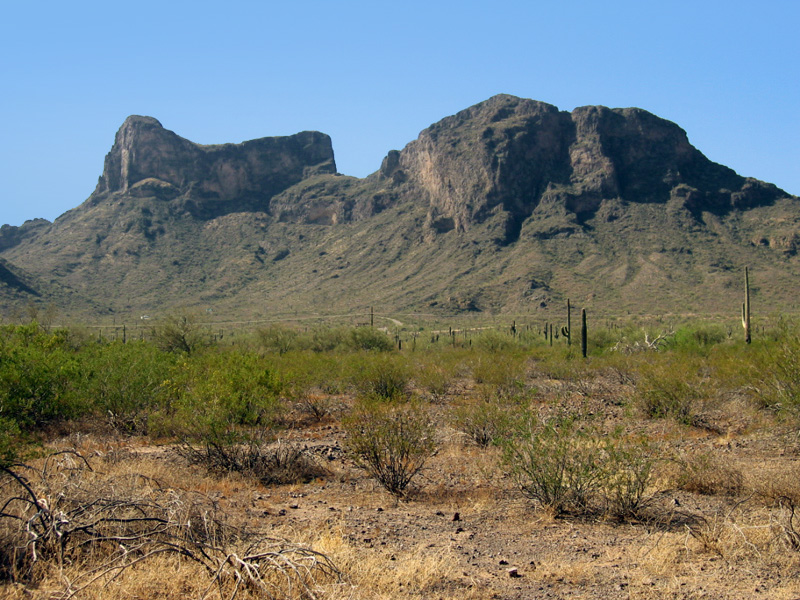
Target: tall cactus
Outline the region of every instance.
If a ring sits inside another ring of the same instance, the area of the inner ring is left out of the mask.
[[[748,267],[745,267],[745,300],[742,306],[742,323],[745,335],[745,342],[750,345],[751,342],[751,330],[750,307],[749,270],[748,272]]]
[[[569,297],[567,300],[567,325],[561,328],[561,332],[563,337],[567,338],[567,345],[570,346],[571,344],[571,307]]]
[[[586,312],[585,308],[581,310],[581,349],[582,355],[585,359],[587,357],[588,343],[587,325],[586,316]]]

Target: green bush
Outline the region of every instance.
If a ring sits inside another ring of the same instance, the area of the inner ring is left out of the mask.
[[[115,429],[129,433],[147,433],[148,416],[159,407],[163,398],[162,384],[169,379],[175,364],[175,355],[159,351],[154,345],[144,342],[130,342],[126,344],[115,342],[110,344],[88,347],[80,354],[82,382],[80,393],[89,400],[94,411]]]
[[[477,399],[478,400],[464,402],[454,408],[452,418],[454,427],[466,435],[477,445],[484,448],[492,444],[501,444],[508,438],[515,427],[519,412],[516,407],[510,408],[494,402]]]
[[[749,358],[749,377],[747,383],[753,392],[757,403],[763,407],[794,419],[800,418],[800,334],[796,328],[784,326],[778,340],[774,342],[764,342],[753,347]]]
[[[415,383],[422,391],[426,392],[432,401],[437,402],[444,402],[447,397],[451,392],[455,383],[455,377],[450,368],[446,365],[439,364],[435,362],[427,360],[418,360],[414,366],[414,373],[413,378]]]
[[[474,339],[474,343],[475,347],[486,352],[495,353],[503,353],[520,348],[516,341],[510,334],[492,329],[481,332]]]
[[[180,362],[176,365],[171,378],[164,383],[165,402],[160,414],[155,415],[160,432],[190,439],[226,439],[242,428],[261,428],[278,426],[284,411],[280,397],[284,387],[284,381],[267,362],[253,353],[239,350],[229,350],[205,353]]]
[[[651,497],[647,494],[655,461],[646,445],[628,442],[618,435],[602,435],[592,428],[579,429],[573,420],[563,419],[548,423],[530,420],[519,436],[507,440],[505,444],[504,463],[524,495],[559,514],[579,514],[602,513],[621,518],[637,516]]]
[[[49,333],[42,331],[36,323],[22,326],[5,326],[0,331],[0,417],[13,420],[20,429],[29,431],[50,423],[75,417],[81,414],[84,410],[74,392],[74,383],[78,377],[79,369],[74,353],[67,343],[64,332]]]
[[[527,399],[532,391],[526,386],[526,358],[522,353],[510,352],[496,354],[483,352],[477,352],[472,367],[473,378],[485,401],[521,401]]]
[[[275,324],[258,330],[257,335],[261,346],[268,351],[277,353],[282,355],[288,352],[297,346],[299,336],[298,332],[284,325],[279,324]]]
[[[351,370],[351,377],[358,394],[364,398],[384,400],[397,400],[407,398],[409,391],[411,379],[411,374],[408,362],[403,354],[364,352],[351,357],[348,366]]]
[[[373,477],[388,491],[398,497],[406,496],[409,485],[435,450],[434,426],[425,413],[412,403],[404,404],[391,404],[367,402],[360,404],[344,422],[347,434],[346,447],[356,463]]]
[[[605,499],[605,511],[618,518],[638,518],[654,496],[648,491],[656,462],[650,445],[643,441],[635,442],[627,441],[617,434],[606,438],[604,448],[602,488]]]
[[[639,368],[634,397],[635,404],[645,416],[652,418],[669,418],[685,424],[692,424],[702,402],[715,393],[709,374],[709,370],[705,362],[687,355],[660,355],[650,363],[641,364]]]
[[[711,348],[724,342],[729,339],[728,331],[722,324],[706,323],[697,323],[678,328],[669,341],[668,348],[689,352],[706,355]]]
[[[276,361],[273,368],[282,373],[283,387],[282,393],[286,399],[293,403],[297,410],[319,421],[333,410],[333,401],[331,395],[340,394],[345,387],[341,377],[341,362],[335,356],[304,351],[305,352],[289,352]]]
[[[572,512],[584,512],[588,509],[590,498],[599,490],[603,473],[602,468],[603,446],[597,439],[576,428],[572,420],[562,420],[552,423],[540,423],[532,418],[520,435],[505,442],[504,463],[523,494],[557,513]]]
[[[371,327],[358,327],[350,330],[349,339],[349,345],[352,350],[362,350],[389,351],[394,348],[393,340],[385,333]]]
[[[13,419],[0,416],[0,469],[6,468],[13,464],[19,457],[22,444],[19,427]]]
[[[154,341],[160,349],[171,352],[183,353],[190,355],[208,345],[208,335],[202,328],[197,315],[193,313],[183,312],[168,315],[156,325],[154,332]]]

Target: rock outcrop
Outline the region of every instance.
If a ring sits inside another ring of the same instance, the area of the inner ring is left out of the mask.
[[[105,160],[104,171],[89,202],[97,203],[112,194],[124,194],[135,197],[154,197],[164,200],[180,199],[182,205],[195,216],[207,218],[238,211],[267,211],[271,197],[312,175],[336,173],[336,169],[330,137],[322,133],[308,131],[285,137],[268,137],[236,144],[198,145],[165,129],[154,117],[130,116],[116,134],[115,142]]]
[[[439,232],[455,229],[466,231],[475,224],[499,218],[505,231],[502,242],[511,243],[518,238],[524,221],[536,213],[572,212],[580,222],[592,217],[607,201],[666,203],[672,198],[685,198],[687,210],[720,212],[766,204],[788,195],[772,185],[739,176],[730,169],[712,162],[690,144],[685,132],[678,126],[638,108],[612,109],[600,106],[580,107],[568,114],[548,104],[501,94],[430,126],[402,150],[388,153],[378,174],[396,186],[411,187],[430,204],[428,224]]]

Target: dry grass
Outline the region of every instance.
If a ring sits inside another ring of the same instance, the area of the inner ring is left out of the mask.
[[[165,589],[173,589],[177,598],[189,593],[205,598],[240,598],[257,597],[314,598],[318,580],[338,579],[339,571],[327,556],[312,549],[233,522],[210,495],[179,485],[179,474],[173,469],[155,468],[148,474],[130,467],[151,464],[149,460],[131,457],[127,462],[112,454],[112,461],[89,461],[73,449],[56,453],[29,465],[18,465],[4,471],[0,491],[4,503],[0,521],[5,579],[45,591],[46,597],[61,598],[88,597],[100,588],[113,598],[118,588],[124,596],[145,587],[151,596],[167,597]],[[159,576],[167,563],[175,566],[169,570],[179,573],[164,587]]]
[[[562,516],[528,502],[500,466],[501,452],[496,446],[480,447],[452,426],[452,409],[467,400],[452,390],[416,407],[434,422],[437,446],[414,481],[420,490],[408,498],[394,498],[342,453],[320,459],[332,475],[311,480],[299,476],[291,484],[260,481],[241,473],[223,473],[181,461],[173,451],[141,438],[74,436],[52,449],[78,451],[93,468],[84,468],[76,454],[33,461],[26,475],[51,510],[71,511],[99,500],[127,501],[127,508],[170,515],[167,528],[153,536],[124,562],[114,544],[73,536],[73,541],[90,540],[85,549],[71,549],[62,560],[38,558],[32,570],[16,572],[17,581],[0,583],[0,598],[70,598],[133,598],[194,599],[263,598],[339,600],[383,599],[576,598],[580,600],[690,598],[731,599],[758,597],[792,600],[800,597],[800,455],[796,439],[779,430],[764,412],[742,418],[734,402],[713,406],[713,429],[671,419],[642,418],[623,404],[630,384],[601,376],[586,379],[592,383],[550,390],[536,378],[526,384],[541,391],[518,405],[542,417],[575,415],[580,426],[594,427],[600,440],[622,427],[625,436],[646,438],[659,466],[645,492],[653,501],[637,516],[619,520],[599,513]],[[323,424],[309,418],[284,433],[294,448],[343,446],[346,433],[338,416],[326,414]],[[194,548],[201,541],[211,562],[170,551],[144,556],[167,539]],[[29,532],[16,530],[17,540],[24,548]],[[251,576],[244,562],[257,567],[259,575]],[[198,531],[181,524],[204,523]],[[5,495],[17,488],[6,480]],[[36,507],[27,501],[28,518]]]

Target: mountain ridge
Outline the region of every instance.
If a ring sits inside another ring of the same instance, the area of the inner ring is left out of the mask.
[[[39,277],[49,277],[87,297],[102,296],[113,312],[166,310],[177,305],[213,305],[232,314],[267,314],[286,310],[334,310],[380,303],[392,309],[519,311],[539,311],[568,296],[633,310],[643,306],[666,311],[673,305],[722,308],[720,295],[733,288],[738,267],[760,263],[769,282],[761,286],[763,297],[777,307],[793,299],[785,288],[800,274],[797,250],[798,199],[773,185],[745,177],[711,161],[690,144],[685,130],[642,109],[587,106],[568,112],[538,101],[499,95],[434,123],[401,150],[389,150],[378,170],[363,179],[337,174],[330,137],[318,132],[202,147],[167,130],[153,117],[128,117],[117,133],[94,192],[84,203],[50,223],[38,221],[0,229],[0,256]],[[647,303],[634,298],[643,293],[652,297]]]

